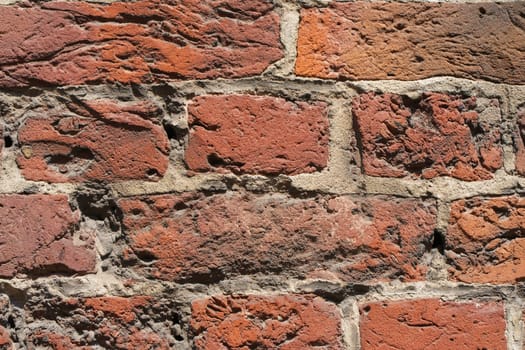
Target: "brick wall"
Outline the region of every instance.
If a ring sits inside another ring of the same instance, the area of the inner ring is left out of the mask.
[[[471,3],[287,0],[244,0],[24,1],[0,0],[0,350],[95,349],[398,349],[523,349],[525,298],[525,2]]]

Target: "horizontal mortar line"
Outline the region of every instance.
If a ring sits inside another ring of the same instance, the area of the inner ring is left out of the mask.
[[[125,287],[115,284],[117,277],[105,286],[102,280],[108,276],[88,275],[76,277],[52,276],[29,280],[20,278],[8,279],[0,279],[0,293],[8,293],[9,289],[29,290],[39,286],[53,285],[65,296],[77,296],[80,289],[89,293],[82,293],[82,297],[90,297],[99,296],[102,291],[105,295],[124,296],[142,295],[165,296],[180,294],[180,299],[189,301],[199,298],[220,294],[229,294],[233,291],[240,294],[269,295],[292,294],[319,294],[320,292],[343,293],[344,297],[341,301],[350,299],[362,303],[384,300],[414,300],[426,298],[441,298],[445,300],[454,299],[467,302],[470,298],[478,299],[523,300],[515,285],[475,284],[469,284],[446,281],[437,282],[425,281],[400,283],[395,281],[391,283],[362,284],[370,287],[370,291],[362,294],[355,294],[343,291],[345,287],[352,287],[353,283],[340,283],[324,280],[300,280],[274,276],[272,286],[268,288],[262,285],[268,285],[268,275],[262,280],[253,279],[253,275],[234,279],[224,280],[217,284],[185,284],[161,280],[135,281],[134,287]],[[94,285],[100,288],[97,293],[89,294],[90,288],[82,289],[83,285],[88,286]],[[230,286],[244,286],[249,283],[248,287],[233,288]],[[143,293],[138,291],[154,291],[154,293]],[[191,296],[183,297],[191,292]]]
[[[363,90],[363,85],[373,88],[385,89],[386,86],[396,90],[406,89],[412,91],[412,90],[424,88],[430,85],[440,89],[464,87],[499,90],[505,95],[506,88],[525,92],[525,85],[498,83],[482,80],[473,80],[448,76],[433,77],[416,80],[342,80],[301,77],[281,77],[277,76],[267,77],[253,77],[237,79],[195,80],[173,81],[168,80],[163,83],[149,84],[137,84],[149,91],[165,87],[178,89],[176,92],[192,89],[213,91],[223,89],[227,92],[244,90],[262,92],[266,89],[270,90],[275,89],[279,90],[284,87],[288,89],[310,87],[314,92],[321,88],[326,88],[323,93],[334,93],[333,87],[339,88],[335,92],[344,92],[348,89],[356,91]],[[122,87],[122,84],[107,84],[68,85],[51,87],[47,86],[30,86],[22,88],[0,88],[0,93],[16,95],[23,95],[24,91],[32,91],[31,95],[35,95],[33,91],[73,93],[77,90],[81,89],[94,92],[101,91],[109,91]],[[195,91],[188,91],[189,94]]]

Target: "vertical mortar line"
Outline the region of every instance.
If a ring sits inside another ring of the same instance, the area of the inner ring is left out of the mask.
[[[296,57],[297,53],[297,43],[300,15],[300,5],[286,1],[280,0],[276,0],[276,4],[279,6],[280,14],[280,40],[283,46],[284,54],[283,58],[272,65],[262,74],[263,76],[268,74],[273,75],[287,77],[293,77]]]
[[[360,348],[359,316],[359,310],[357,301],[354,297],[350,297],[342,301],[340,305],[341,314],[341,324],[343,335],[343,341],[344,345],[347,350],[359,350]]]
[[[501,100],[502,136],[503,168],[507,174],[513,174],[515,171],[515,165],[514,134],[516,126],[516,119],[513,115],[512,111],[515,106],[515,102],[512,96],[513,96],[512,89],[505,85],[500,96]],[[515,136],[519,138],[519,135]]]
[[[523,340],[523,325],[522,316],[523,302],[518,295],[513,294],[508,300],[504,301],[504,307],[506,326],[506,330],[505,334],[507,339],[507,346],[509,350],[522,350]]]
[[[448,269],[445,254],[448,224],[450,213],[450,202],[441,198],[437,198],[436,201],[437,210],[436,225],[436,234],[433,238],[433,246],[429,255],[430,261],[428,261],[429,268],[429,272],[427,275],[427,280],[432,282],[447,283],[448,277]],[[436,239],[442,239],[442,242],[436,242]],[[436,237],[436,235],[441,235],[441,237]]]

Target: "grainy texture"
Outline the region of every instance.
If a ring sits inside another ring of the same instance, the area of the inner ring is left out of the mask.
[[[29,330],[27,340],[29,349],[45,348],[50,349],[80,349],[84,350],[100,348],[105,349],[130,350],[135,349],[144,350],[153,349],[164,350],[173,349],[176,343],[175,325],[179,317],[174,306],[165,301],[158,301],[146,296],[136,296],[128,298],[109,296],[92,298],[50,298],[45,302],[29,302],[25,309],[26,318],[33,320],[25,326]]]
[[[375,176],[396,177],[408,176],[429,179],[439,176],[450,176],[463,180],[472,181],[492,178],[492,173],[503,165],[502,149],[500,145],[500,134],[498,127],[500,120],[498,104],[496,100],[490,101],[490,106],[477,106],[475,98],[464,98],[435,93],[427,93],[417,100],[411,100],[405,96],[390,94],[376,95],[368,92],[354,99],[353,112],[360,141],[362,145],[362,165],[366,174]],[[492,117],[490,121],[480,120],[480,110],[491,110]]]
[[[189,121],[191,129],[189,142],[185,155],[186,162],[191,170],[204,171],[215,169],[227,169],[236,173],[261,174],[271,175],[307,173],[322,169],[328,164],[328,121],[326,103],[291,102],[281,98],[263,96],[237,95],[219,95],[194,98],[188,107]]]
[[[224,349],[411,350],[520,350],[525,345],[525,234],[525,2],[429,1],[217,0],[0,0],[0,350],[219,350]]]
[[[0,6],[0,17],[4,19],[0,25],[0,40],[3,46],[0,55],[0,86],[6,87],[36,85],[64,85],[111,82],[132,83],[150,83],[165,79],[199,79],[225,77],[240,77],[260,74],[273,62],[283,56],[280,40],[278,16],[272,11],[273,6],[269,0],[215,0],[203,2],[150,0],[130,3],[118,2],[107,5],[98,5],[85,2],[47,2],[27,8],[15,6]]]
[[[469,302],[465,303],[445,302],[438,299],[423,299],[422,300],[390,301],[362,304],[360,309],[361,317],[360,325],[361,335],[361,345],[363,350],[412,350],[421,349],[430,350],[455,349],[459,350],[476,349],[506,350],[504,309],[501,303],[489,302]]]
[[[75,182],[91,180],[118,180],[131,179],[158,180],[165,172],[168,166],[169,143],[167,137],[156,119],[162,111],[150,102],[125,103],[109,100],[93,100],[67,104],[63,109],[39,110],[33,112],[33,117],[29,118],[19,130],[18,137],[21,148],[17,161],[24,177],[29,180],[55,182]]]
[[[202,300],[198,300],[192,303],[192,319],[191,328],[196,336],[195,341],[196,349],[208,350],[274,349],[288,350],[297,349],[344,349],[342,342],[342,333],[340,323],[340,315],[335,305],[328,303],[320,298],[308,295],[283,295],[281,296],[215,296]]]
[[[471,79],[484,79],[492,81],[519,84],[525,83],[525,52],[523,44],[525,40],[525,2],[493,3],[435,3],[417,2],[402,3],[368,2],[358,1],[345,3],[333,2],[326,8],[302,9],[298,38],[297,60],[295,69],[296,75],[334,79],[388,79],[413,80],[437,76],[452,76]]]
[[[525,239],[522,232],[525,225],[525,199],[518,196],[506,196],[508,197],[485,198],[474,198],[466,200],[460,200],[452,203],[449,227],[447,234],[447,256],[451,263],[450,275],[452,279],[470,283],[514,283],[525,279]]]
[[[80,219],[79,211],[72,211],[69,205],[67,196],[63,195],[0,195],[0,277],[12,277],[20,273],[34,275],[46,275],[60,273],[70,274],[91,272],[95,269],[94,236],[94,232],[81,232],[76,229]]]
[[[319,197],[301,200],[282,195],[230,194],[206,197],[196,194],[153,196],[118,201],[124,216],[124,230],[130,241],[130,249],[138,258],[153,263],[140,269],[151,277],[179,281],[215,281],[240,274],[249,274],[266,271],[271,273],[305,277],[309,275],[336,276],[347,281],[371,282],[399,278],[406,280],[422,280],[426,268],[419,262],[430,243],[436,222],[435,209],[432,202],[386,198]]]

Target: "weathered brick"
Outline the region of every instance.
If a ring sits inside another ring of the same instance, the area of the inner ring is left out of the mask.
[[[450,265],[450,277],[455,280],[472,283],[515,283],[525,278],[525,240],[522,231],[525,226],[525,199],[514,196],[491,198],[476,198],[456,201],[451,204],[451,212],[446,241],[446,252]]]
[[[195,336],[194,340],[196,348],[205,350],[238,349],[279,349],[283,350],[302,349],[343,349],[340,321],[340,313],[334,305],[314,296],[305,295],[251,296],[215,296],[210,298],[194,301],[192,305],[192,316],[191,327]]]
[[[178,195],[162,195],[123,199],[119,201],[124,217],[123,222],[130,249],[125,257],[147,276],[177,281],[214,282],[228,276],[261,272],[297,276],[306,276],[314,274],[332,274],[346,281],[363,282],[397,279],[408,280],[422,280],[426,270],[419,262],[432,239],[435,222],[434,202],[386,197],[355,198],[346,196],[332,198],[319,196],[311,199],[297,199],[281,194],[256,195],[235,193],[219,194],[206,197],[200,194],[189,193]],[[140,265],[134,260],[134,254],[146,263]]]
[[[430,350],[455,349],[460,350],[480,349],[503,350],[507,349],[505,334],[505,322],[503,306],[498,302],[447,302],[436,299],[421,299],[419,300],[393,301],[377,302],[361,305],[360,310],[361,318],[360,325],[361,349],[386,350],[417,350],[421,349]]]
[[[79,211],[72,211],[69,205],[67,195],[49,195],[37,194],[35,195],[0,195],[0,277],[12,277],[20,273],[32,275],[38,275],[58,273],[86,273],[94,270],[96,261],[94,249],[94,233],[78,231],[80,216]]]
[[[192,100],[188,107],[189,119],[191,129],[189,142],[186,152],[186,163],[191,170],[204,171],[219,169],[227,169],[237,173],[262,174],[272,175],[279,174],[295,174],[315,171],[326,167],[328,158],[328,123],[326,103],[291,102],[281,98],[265,96],[241,95],[217,95],[198,97]]]
[[[161,110],[150,102],[142,102],[126,103],[109,100],[93,100],[67,103],[67,108],[48,111],[44,109],[33,112],[32,117],[28,118],[19,130],[18,139],[22,150],[17,159],[17,163],[26,179],[36,181],[60,182],[99,181],[110,181],[134,179],[157,180],[164,174],[168,166],[169,141],[164,131],[157,120]]]
[[[417,101],[401,95],[365,93],[353,100],[353,113],[358,134],[362,148],[362,165],[365,173],[374,176],[423,178],[428,179],[440,176],[450,176],[463,180],[472,181],[492,178],[492,173],[502,166],[501,136],[499,131],[500,115],[499,102],[495,100],[464,98],[437,93],[425,93]]]
[[[176,338],[180,338],[180,315],[170,302],[163,300],[158,300],[145,296],[124,297],[106,296],[93,298],[73,298],[61,299],[48,297],[26,306],[26,318],[31,320],[26,326],[29,335],[27,341],[30,349],[54,349],[58,350],[75,349],[83,350],[96,349],[107,349],[130,350],[134,349],[147,350],[151,349],[166,350],[176,348]]]
[[[0,6],[0,41],[2,45],[0,56],[0,87],[50,84],[59,85],[111,82],[131,83],[156,82],[166,79],[205,79],[223,77],[241,77],[260,74],[273,62],[281,58],[283,54],[279,36],[279,19],[270,0],[215,0],[200,2],[189,0],[174,1],[142,0],[131,2],[117,2],[110,4],[92,4],[83,1],[73,2],[52,1],[29,7]]]
[[[0,349],[5,350],[14,350],[14,348],[13,343],[11,339],[8,331],[4,328],[0,326]]]
[[[501,3],[421,3],[413,2],[399,3],[355,1],[342,3],[332,2],[328,8],[302,9],[298,38],[298,49],[296,65],[296,74],[304,76],[338,79],[387,79],[414,80],[436,76],[453,76],[470,79],[479,79],[520,84],[525,83],[525,52],[522,44],[525,40],[524,19],[525,6],[523,2]]]

